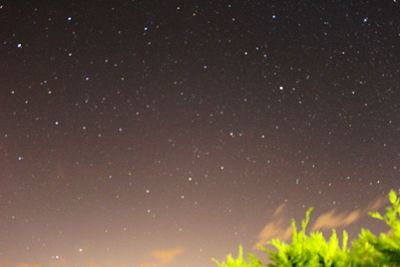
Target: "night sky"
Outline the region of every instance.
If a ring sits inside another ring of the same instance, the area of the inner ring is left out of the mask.
[[[235,253],[240,243],[246,250],[261,255],[255,246],[274,237],[287,238],[291,218],[302,219],[308,207],[314,207],[310,227],[328,232],[331,227],[348,230],[352,239],[363,226],[377,232],[386,230],[385,226],[367,216],[367,211],[384,207],[387,194],[391,188],[398,190],[400,185],[400,3],[396,0],[366,1],[339,0],[321,1],[174,1],[133,0],[93,1],[16,1],[0,1],[0,267],[212,267],[211,257],[222,260],[229,251]]]

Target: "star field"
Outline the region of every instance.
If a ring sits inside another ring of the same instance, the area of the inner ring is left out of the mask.
[[[314,206],[315,229],[347,229],[352,238],[363,225],[374,231],[385,230],[384,226],[365,216],[368,210],[381,208],[386,195],[391,188],[398,190],[400,183],[400,3],[396,1],[327,1],[323,3],[307,1],[141,1],[0,1],[0,267],[52,266],[103,267],[216,266],[209,260],[235,251],[239,243],[253,253],[255,244],[273,237],[287,238],[284,231],[292,218],[300,220],[308,207]]]

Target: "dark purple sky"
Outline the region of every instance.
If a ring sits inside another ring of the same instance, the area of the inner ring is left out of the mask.
[[[228,252],[236,252],[239,242],[252,253],[256,243],[275,237],[288,238],[286,231],[291,218],[302,219],[308,206],[313,206],[312,229],[345,228],[353,238],[363,226],[379,232],[385,227],[366,216],[368,210],[381,207],[390,188],[399,189],[400,146],[400,3],[396,1],[328,1],[318,4],[314,1],[141,1],[22,1],[0,1],[0,267],[28,266],[59,267],[117,267],[212,267],[211,256],[221,260]]]

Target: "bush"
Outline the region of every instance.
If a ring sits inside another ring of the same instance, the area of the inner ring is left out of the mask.
[[[261,249],[269,255],[271,263],[264,265],[254,254],[248,254],[246,259],[243,258],[243,249],[240,245],[237,259],[235,259],[229,254],[225,263],[212,259],[219,267],[259,267],[263,266],[272,267],[367,267],[391,267],[400,266],[400,200],[392,189],[389,194],[389,199],[391,206],[387,207],[384,216],[377,212],[370,212],[369,215],[373,218],[384,221],[390,228],[389,233],[381,233],[378,238],[372,232],[367,229],[362,229],[357,239],[352,242],[351,250],[347,248],[348,238],[347,232],[343,230],[342,237],[342,246],[339,245],[339,241],[335,229],[332,229],[332,233],[328,241],[320,231],[315,231],[307,235],[306,230],[310,219],[310,215],[313,209],[309,208],[306,213],[305,219],[301,223],[302,227],[298,233],[295,220],[292,220],[292,243],[288,244],[278,239],[273,239],[266,244],[271,245],[277,250],[275,250],[262,246]]]
[[[378,238],[372,232],[367,229],[362,229],[358,239],[353,241],[351,255],[355,266],[400,266],[400,201],[393,189],[389,194],[389,199],[391,206],[387,207],[384,215],[382,215],[378,212],[370,212],[369,214],[371,217],[385,222],[390,228],[389,233],[381,233]]]
[[[250,253],[247,254],[247,260],[243,258],[243,250],[242,246],[239,246],[238,258],[234,259],[231,254],[228,254],[227,257],[226,262],[218,262],[217,260],[213,259],[214,262],[220,267],[262,267],[263,265],[261,261],[254,255]]]

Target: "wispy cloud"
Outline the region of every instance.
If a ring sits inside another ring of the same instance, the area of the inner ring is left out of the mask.
[[[320,215],[315,221],[311,228],[312,230],[325,229],[329,229],[348,226],[358,221],[365,216],[371,211],[377,210],[383,207],[387,203],[386,197],[378,197],[365,206],[365,208],[356,209],[351,211],[343,212],[339,212],[335,209],[330,210]],[[274,238],[278,238],[283,241],[288,240],[291,236],[291,229],[290,220],[284,216],[284,214],[286,207],[285,203],[278,206],[273,213],[271,220],[266,224],[258,235],[257,240],[258,240],[254,248],[258,248],[260,245],[264,245],[268,241]]]
[[[179,255],[183,252],[183,249],[179,247],[169,250],[156,250],[151,253],[152,256],[159,261],[164,264],[168,263],[172,261]]]
[[[337,213],[335,209],[334,209],[320,215],[315,222],[312,227],[313,230],[322,229],[329,229],[334,228],[351,225],[357,221],[362,217],[362,213],[360,209],[355,210],[350,212],[347,212]]]
[[[367,204],[364,209],[356,209],[352,211],[346,212],[342,212],[340,213],[333,209],[320,215],[312,227],[313,230],[322,229],[329,229],[339,227],[343,227],[348,226],[358,221],[365,216],[371,211],[377,210],[383,207],[387,202],[385,197],[379,197]]]
[[[387,197],[385,196],[383,197],[379,197],[373,201],[367,206],[366,211],[366,212],[373,211],[377,210],[381,208],[388,203]]]
[[[151,251],[148,255],[152,258],[149,261],[142,263],[138,266],[143,267],[159,267],[166,266],[174,261],[180,255],[184,252],[183,248],[179,247],[168,249],[161,249]],[[44,265],[33,263],[21,263],[13,266],[17,267],[44,267]],[[55,263],[53,262],[48,265],[50,267],[65,267],[70,266],[63,261],[58,261]],[[103,267],[106,265],[102,265],[95,263],[91,263],[86,265],[89,267]],[[111,265],[114,267],[129,267],[125,264],[118,264],[116,265]],[[4,266],[0,264],[0,267]],[[111,266],[110,264],[106,266]]]
[[[73,264],[66,264],[60,265],[49,263],[51,264],[45,265],[39,264],[25,263],[21,263],[12,267],[42,267],[46,266],[53,267],[58,267],[73,266]],[[88,267],[106,267],[104,266],[113,267],[127,267],[129,266],[125,264],[109,265],[102,265],[95,263],[85,265]],[[149,266],[153,267],[154,266],[160,266],[158,265],[143,265],[147,267]],[[5,267],[5,266],[0,264],[0,267]]]
[[[276,208],[273,214],[274,217],[281,215],[284,210],[285,207],[285,203],[282,204]]]
[[[254,248],[258,248],[259,246],[264,244],[269,240],[273,238],[278,238],[282,240],[286,240],[290,238],[291,232],[291,226],[289,225],[285,225],[285,220],[283,217],[283,213],[285,208],[285,204],[281,204],[274,211],[272,220],[264,226],[258,236],[258,240]]]
[[[174,261],[178,256],[182,254],[184,250],[180,247],[175,247],[177,248],[158,250],[153,250],[150,254],[151,258],[152,256],[152,261],[145,263],[140,264],[140,267],[159,267],[170,263]]]

